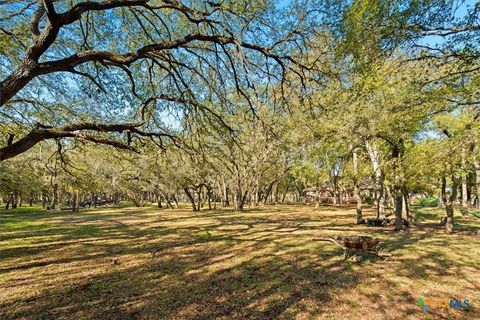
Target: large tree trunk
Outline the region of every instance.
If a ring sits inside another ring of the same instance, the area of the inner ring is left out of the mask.
[[[244,207],[245,201],[247,197],[248,192],[246,190],[243,194],[241,191],[239,191],[235,193],[234,198],[235,198],[234,209],[236,211],[243,211]]]
[[[354,149],[353,154],[353,162],[354,184],[354,196],[356,200],[356,224],[360,224],[362,221],[362,201],[360,187],[360,179],[358,171],[358,156],[357,151],[358,150]]]
[[[51,209],[56,209],[56,208],[58,201],[58,185],[57,183],[53,183],[52,188],[53,189],[52,196],[51,205]]]
[[[402,210],[403,200],[403,195],[400,187],[399,186],[395,186],[395,230],[398,231],[402,229],[403,225],[403,219],[402,215],[403,209]]]
[[[455,177],[452,174],[452,191],[449,197],[446,194],[446,179],[445,175],[443,175],[442,182],[442,193],[444,196],[443,201],[445,206],[446,214],[446,218],[445,229],[447,233],[452,233],[454,229],[454,211],[453,204],[456,197],[457,191],[457,186]]]
[[[380,162],[378,148],[374,145],[372,145],[369,141],[365,141],[365,145],[370,158],[375,177],[376,189],[377,216],[379,219],[384,213],[385,208],[384,203],[384,192],[383,179],[383,175],[382,171],[380,167]]]

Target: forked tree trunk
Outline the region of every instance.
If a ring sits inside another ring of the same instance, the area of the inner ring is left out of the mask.
[[[234,209],[236,211],[243,211],[244,207],[245,201],[247,197],[248,192],[247,191],[243,193],[241,191],[237,191],[234,196],[235,200]]]

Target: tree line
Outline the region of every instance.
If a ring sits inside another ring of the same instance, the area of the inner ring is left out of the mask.
[[[4,49],[0,56],[0,188],[7,206],[36,201],[55,209],[60,201],[76,209],[83,203],[129,199],[139,206],[151,201],[173,208],[181,201],[190,201],[193,210],[231,205],[236,210],[269,202],[303,201],[307,188],[315,189],[317,202],[327,193],[334,203],[356,202],[357,223],[362,222],[362,204],[374,204],[378,218],[393,210],[397,231],[413,219],[409,207],[413,195],[435,196],[445,208],[445,229],[453,232],[453,207],[458,203],[464,213],[479,205],[480,189],[478,81],[478,7],[468,1],[332,1],[301,1],[281,6],[272,1],[150,1],[146,0],[62,1],[17,0],[0,2],[0,43]]]

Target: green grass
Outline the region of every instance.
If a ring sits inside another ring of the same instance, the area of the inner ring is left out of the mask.
[[[422,199],[418,199],[414,204],[415,205],[423,207],[437,207],[439,199],[437,198],[420,198]]]
[[[24,206],[18,207],[14,209],[10,208],[9,210],[5,210],[5,205],[2,205],[0,208],[0,215],[4,214],[19,213],[38,213],[46,211],[40,206],[38,205],[33,205],[32,207],[28,206]]]
[[[52,212],[20,210],[0,213],[0,319],[367,319],[425,319],[426,315],[416,306],[419,297],[434,299],[469,299],[473,308],[467,312],[444,309],[431,310],[429,316],[439,320],[450,315],[457,318],[480,319],[480,237],[480,219],[456,212],[457,231],[449,236],[436,224],[444,214],[442,209],[415,207],[414,212],[418,226],[408,232],[395,233],[390,227],[372,228],[354,225],[354,208],[286,206],[255,208],[239,214],[230,210],[203,211],[195,214],[183,206],[177,210],[148,208],[100,208],[79,212]],[[368,235],[380,238],[386,251],[393,255],[389,260],[370,258],[361,262],[346,261],[341,258],[343,251],[331,243],[317,240],[333,235]],[[366,216],[373,216],[372,210],[366,210]]]

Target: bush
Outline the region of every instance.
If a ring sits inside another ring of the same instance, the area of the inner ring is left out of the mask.
[[[368,195],[365,196],[364,195],[362,201],[367,203],[369,205],[373,205],[374,200],[372,196]]]
[[[419,199],[415,202],[415,206],[416,205],[424,207],[437,207],[439,199],[434,197],[432,198],[425,198]]]

